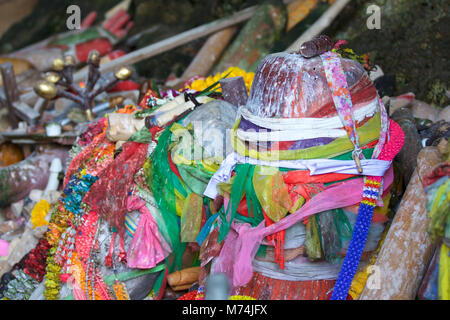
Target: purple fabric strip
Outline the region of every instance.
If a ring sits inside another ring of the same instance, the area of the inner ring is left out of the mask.
[[[293,144],[288,150],[297,150],[304,149],[317,146],[322,146],[332,142],[336,139],[334,138],[321,137],[319,138],[307,139],[295,141]],[[242,117],[239,125],[239,129],[246,131],[251,131],[258,132],[262,131],[267,132],[271,132],[271,129],[263,128],[247,120],[243,117]],[[270,148],[272,142],[263,142],[264,146]]]
[[[317,146],[321,146],[326,145],[334,141],[336,138],[321,137],[321,138],[308,139],[295,141],[293,145],[288,149],[291,150],[297,150],[304,149]]]

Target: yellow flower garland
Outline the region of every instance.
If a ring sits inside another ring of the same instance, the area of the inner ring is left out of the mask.
[[[31,213],[31,221],[33,225],[33,229],[34,228],[46,225],[49,223],[45,218],[47,214],[50,209],[50,203],[44,199],[42,199],[35,205]]]
[[[241,295],[233,295],[235,296],[231,296],[230,295],[229,300],[258,300],[254,298],[249,296]]]
[[[227,78],[232,77],[237,77],[242,76],[244,79],[248,94],[249,93],[255,74],[254,72],[247,72],[237,67],[231,67],[222,73],[219,73],[213,76],[209,76],[205,79],[199,79],[192,82],[187,88],[192,90],[201,91],[207,88],[216,82],[227,76]],[[220,85],[217,91],[221,92]]]
[[[387,233],[390,227],[386,226],[384,230],[381,238],[377,248],[370,259],[369,263],[360,271],[356,273],[349,290],[349,294],[353,300],[357,300],[361,294],[371,273],[369,272],[371,268],[375,263],[379,252],[383,244]]]

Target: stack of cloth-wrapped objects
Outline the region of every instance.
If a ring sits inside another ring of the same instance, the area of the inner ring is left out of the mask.
[[[204,225],[208,233],[201,250],[202,266],[206,273],[225,273],[230,281],[233,293],[260,299],[346,299],[361,259],[366,261],[378,246],[385,227],[393,174],[392,160],[402,147],[404,138],[401,128],[389,118],[376,90],[362,66],[353,60],[344,59],[331,50],[319,56],[307,58],[298,53],[280,53],[267,56],[258,67],[247,103],[239,109],[239,116],[231,131],[232,150],[210,181],[204,195],[223,203],[214,222]]]

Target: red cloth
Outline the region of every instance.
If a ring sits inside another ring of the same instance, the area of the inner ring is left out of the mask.
[[[97,38],[99,39],[94,39],[90,41],[85,42],[78,44],[75,46],[75,50],[78,61],[82,62],[86,62],[88,58],[88,56],[91,51],[95,49],[99,52],[100,56],[102,56],[112,51],[113,47],[109,40],[105,38]]]
[[[177,178],[178,177],[182,182],[183,180],[177,168],[172,159],[170,152],[168,154],[168,161],[171,169],[174,174],[176,174]]]
[[[270,242],[274,241],[275,247],[274,245],[275,251],[275,257],[274,262],[279,264],[281,270],[285,268],[284,246],[285,240],[285,231],[287,230],[282,230],[275,233],[268,236],[267,235],[267,240]],[[263,210],[264,220],[265,218],[266,228],[275,223],[265,214]]]
[[[123,50],[115,50],[111,52],[106,56],[110,59],[113,60],[118,58],[126,54]]]
[[[147,155],[148,145],[134,142],[127,142],[122,147],[122,151],[112,162],[107,168],[102,171],[98,180],[92,186],[85,197],[83,202],[87,204],[102,217],[122,235],[124,231],[124,224],[128,194],[130,190],[134,175],[142,167]]]
[[[81,25],[81,29],[86,29],[93,25],[94,22],[97,17],[97,12],[95,11],[91,11],[82,22]]]
[[[72,175],[78,171],[78,169],[84,165],[92,155],[95,149],[104,145],[111,143],[107,138],[105,133],[101,133],[94,138],[92,142],[85,147],[72,161],[69,165],[65,175],[63,188],[64,186],[64,189]],[[88,173],[95,175],[88,167]],[[108,160],[103,162],[110,161]]]
[[[293,192],[297,193],[305,199],[305,201],[308,201],[313,197],[321,192],[325,189],[323,185],[324,184],[316,184],[312,183],[310,184],[301,184],[297,185],[293,188]]]
[[[283,174],[283,179],[286,184],[296,184],[319,183],[327,183],[339,181],[354,177],[357,175],[346,174],[330,173],[310,176],[309,170],[296,170],[294,171],[289,171]]]
[[[327,300],[329,292],[333,289],[336,280],[320,280],[302,281],[280,280],[264,276],[258,272],[254,272],[252,279],[244,286],[238,288],[235,294],[249,296],[259,300]]]
[[[432,184],[441,178],[445,176],[450,176],[450,163],[446,162],[435,167],[430,174],[423,179],[423,186],[426,187]]]
[[[196,298],[198,291],[196,290],[189,292],[183,295],[176,300],[196,300]]]
[[[138,84],[135,82],[129,80],[125,80],[117,83],[112,89],[108,90],[108,92],[128,91],[135,90],[139,90],[139,84]]]
[[[139,106],[144,109],[148,109],[149,107],[147,103],[149,99],[153,99],[158,98],[158,97],[157,93],[153,90],[152,89],[148,89],[145,94],[144,96],[139,103]]]
[[[103,23],[103,28],[107,30],[111,30],[111,29],[114,25],[118,19],[119,19],[123,16],[127,15],[127,13],[125,9],[120,9],[110,18]]]

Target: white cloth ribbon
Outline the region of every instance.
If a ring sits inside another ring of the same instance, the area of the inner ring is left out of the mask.
[[[246,131],[239,128],[236,133],[238,138],[245,141],[250,141],[254,142],[263,141],[295,141],[308,139],[321,138],[327,137],[330,138],[336,138],[348,135],[344,129],[310,129],[294,130],[266,131]]]
[[[234,167],[239,163],[246,163],[256,165],[267,166],[300,170],[309,170],[311,175],[316,175],[330,173],[338,173],[345,174],[360,175],[354,160],[315,159],[284,160],[274,161],[265,161],[242,156],[235,152],[231,152],[226,158],[210,180],[204,192],[204,196],[214,199],[218,194],[216,186],[230,179]],[[369,159],[365,160],[360,160],[364,175],[375,176],[383,176],[391,165],[392,161],[387,161],[375,159]]]
[[[321,129],[325,130],[336,129],[342,129],[342,123],[339,116],[328,118],[266,118],[253,115],[247,108],[240,108],[239,111],[242,116],[245,119],[260,127],[275,130],[280,130],[284,131],[289,130],[316,130]],[[377,97],[367,104],[359,108],[359,105],[355,105],[354,120],[359,122],[373,115],[380,110],[380,108]],[[320,137],[320,135],[316,135],[316,137]],[[317,132],[320,134],[321,130]]]

